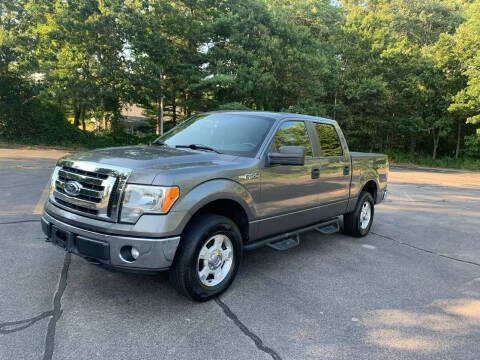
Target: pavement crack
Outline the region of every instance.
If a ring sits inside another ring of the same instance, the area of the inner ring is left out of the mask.
[[[7,222],[0,222],[0,225],[14,224],[25,223],[34,222],[38,222],[41,220],[39,219],[29,219],[27,220],[19,220]]]
[[[281,360],[280,355],[274,350],[264,345],[263,341],[255,334],[244,324],[240,321],[237,315],[229,308],[227,304],[222,301],[218,296],[215,301],[222,309],[227,317],[232,320],[237,327],[248,337],[253,341],[258,349],[263,352],[271,356],[275,360]]]
[[[33,325],[40,320],[48,317],[53,315],[53,311],[47,311],[35,317],[21,320],[8,322],[0,323],[0,334],[7,334],[20,331],[25,329]],[[17,327],[16,325],[22,325]]]
[[[480,263],[478,263],[471,261],[453,257],[430,250],[419,247],[393,238],[388,236],[379,234],[371,231],[371,233],[377,236],[393,241],[397,243],[414,249],[434,255],[452,260],[472,265],[479,266],[480,268]]]
[[[52,359],[54,348],[55,337],[56,327],[57,322],[61,316],[62,312],[61,305],[61,299],[67,286],[67,277],[69,268],[71,261],[71,254],[67,252],[65,256],[64,262],[57,290],[54,296],[53,303],[53,308],[52,315],[49,322],[47,330],[43,360],[48,360]]]

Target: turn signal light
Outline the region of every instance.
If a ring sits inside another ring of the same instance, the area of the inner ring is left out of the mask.
[[[179,196],[179,188],[177,187],[168,187],[170,188],[166,188],[163,201],[162,208],[162,212],[164,213],[168,212],[168,211],[177,199]]]

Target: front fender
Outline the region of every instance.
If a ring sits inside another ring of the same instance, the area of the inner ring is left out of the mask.
[[[175,204],[172,211],[184,212],[188,213],[188,218],[182,221],[182,231],[188,222],[195,213],[204,206],[213,201],[218,200],[231,200],[236,202],[241,205],[247,215],[249,221],[252,221],[255,217],[254,202],[251,195],[244,186],[234,181],[227,179],[215,179],[200,184],[192,189]]]

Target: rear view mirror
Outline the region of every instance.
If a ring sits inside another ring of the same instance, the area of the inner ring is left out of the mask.
[[[276,164],[283,165],[304,165],[305,155],[305,147],[301,146],[281,146],[278,152],[268,153],[269,164],[272,165]]]

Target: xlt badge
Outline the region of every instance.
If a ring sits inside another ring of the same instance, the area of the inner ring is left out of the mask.
[[[260,178],[260,174],[257,172],[253,172],[255,173],[248,173],[243,175],[237,176],[240,178],[238,179],[247,180],[251,180],[255,179]]]

